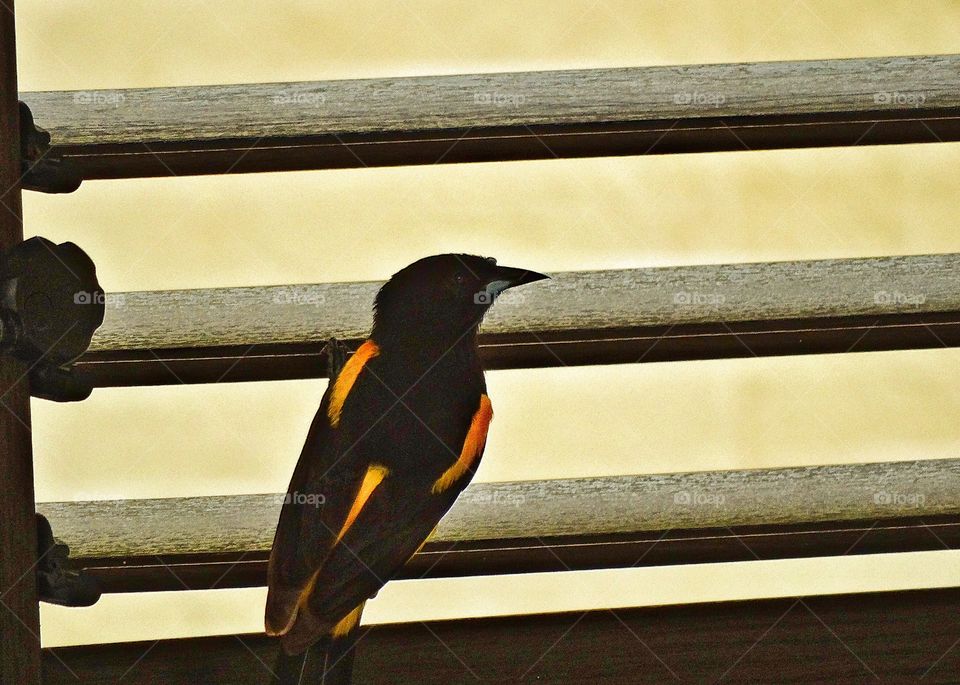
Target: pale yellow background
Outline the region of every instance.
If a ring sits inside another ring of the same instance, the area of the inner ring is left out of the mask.
[[[25,196],[26,231],[81,244],[96,260],[101,281],[109,291],[383,278],[421,255],[452,250],[494,255],[503,263],[553,270],[959,251],[960,144],[514,163],[86,183],[72,196]],[[566,68],[960,52],[960,4],[953,2],[363,2],[186,2],[18,0],[19,56],[22,90],[113,88]],[[479,478],[493,480],[950,457],[960,445],[960,352],[935,351],[489,373],[487,377],[497,413]],[[41,500],[270,492],[284,489],[324,382],[299,382],[104,390],[78,406],[34,402],[37,490]],[[936,553],[394,584],[370,605],[364,620],[374,621],[958,584],[960,554]],[[48,645],[250,630],[261,626],[263,590],[108,597],[92,610],[43,609],[44,642]]]

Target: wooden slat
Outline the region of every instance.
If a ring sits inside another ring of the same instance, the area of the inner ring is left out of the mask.
[[[559,480],[471,485],[443,520],[426,548],[411,561],[401,577],[436,577],[599,568],[960,548],[960,459],[854,465]],[[280,495],[239,496],[40,504],[37,508],[49,518],[58,537],[70,545],[74,559],[101,579],[107,592],[196,589],[263,585],[265,566],[282,500]]]
[[[388,625],[361,628],[353,682],[371,685],[413,681],[421,685],[485,682],[531,682],[555,684],[708,682],[843,683],[890,682],[956,683],[960,665],[960,589],[940,589],[746,601]],[[270,681],[277,643],[259,634],[64,648],[45,651],[44,684],[76,683],[75,675],[84,683],[150,683],[154,685],[200,682],[260,685]]]
[[[898,257],[656,268],[555,274],[554,278],[508,294],[489,313],[481,332],[481,350],[487,368],[510,368],[943,347],[960,345],[960,253]],[[125,293],[114,295],[88,354],[77,365],[78,372],[97,386],[170,384],[320,377],[325,374],[324,342],[333,335],[355,347],[370,331],[372,299],[380,283],[330,284]]]
[[[531,159],[797,147],[929,142],[960,139],[960,55],[941,55],[793,62],[677,66],[290,83],[21,94],[35,113],[38,125],[51,131],[55,154],[74,162],[85,179]]]
[[[37,560],[36,525],[34,514],[34,490],[30,427],[29,392],[26,366],[0,352],[0,483],[0,630],[0,683],[40,684],[40,632],[36,577],[33,571]],[[18,105],[16,100],[17,82],[14,7],[11,0],[0,6],[0,253],[23,240],[20,177],[21,176]],[[0,321],[0,334],[5,323]]]
[[[621,534],[583,535],[456,542],[430,542],[397,574],[396,579],[416,579],[678,565],[960,549],[960,516],[926,516],[916,517],[786,525],[744,526],[687,530],[641,531]],[[138,557],[85,559],[80,561],[104,592],[115,593],[221,589],[266,586],[268,551],[255,551],[238,553],[142,556]]]

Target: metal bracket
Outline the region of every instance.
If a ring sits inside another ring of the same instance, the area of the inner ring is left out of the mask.
[[[80,571],[70,570],[69,547],[55,538],[49,521],[41,514],[36,513],[39,562],[37,568],[38,593],[40,600],[48,603],[73,607],[86,607],[95,604],[99,599],[102,593],[96,580]]]
[[[79,189],[82,178],[70,162],[54,157],[50,152],[50,134],[35,125],[31,110],[24,102],[19,101],[21,164],[22,177],[21,184],[23,189],[49,193],[68,193]]]
[[[77,246],[69,242],[58,245],[41,237],[34,237],[0,254],[0,352],[17,357],[30,365],[30,388],[33,396],[56,401],[77,401],[89,397],[93,387],[75,375],[67,365],[86,351],[96,330],[104,322],[105,296],[97,280],[94,262]]]
[[[351,353],[348,347],[334,337],[330,337],[325,346],[325,350],[327,358],[327,373],[330,384],[334,383],[342,370]]]

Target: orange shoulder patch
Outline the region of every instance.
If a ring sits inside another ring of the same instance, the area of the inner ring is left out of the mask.
[[[481,394],[479,407],[473,417],[458,460],[441,475],[433,484],[432,491],[435,494],[443,492],[464,475],[480,456],[484,448],[489,426],[493,416],[492,406],[487,394]]]
[[[366,340],[356,351],[346,363],[335,381],[327,412],[331,427],[336,428],[340,421],[343,405],[362,369],[370,359],[379,355],[379,347],[371,340]]]

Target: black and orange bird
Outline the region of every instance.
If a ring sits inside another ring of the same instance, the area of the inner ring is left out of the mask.
[[[331,381],[311,426],[283,505],[269,563],[265,624],[267,634],[280,637],[282,647],[277,674],[282,683],[337,685],[350,682],[355,634],[363,607],[421,546],[473,476],[481,458],[493,412],[487,392],[477,344],[478,327],[485,313],[504,290],[548,277],[535,271],[499,266],[494,259],[469,255],[445,254],[424,258],[399,271],[377,292],[372,332]]]

